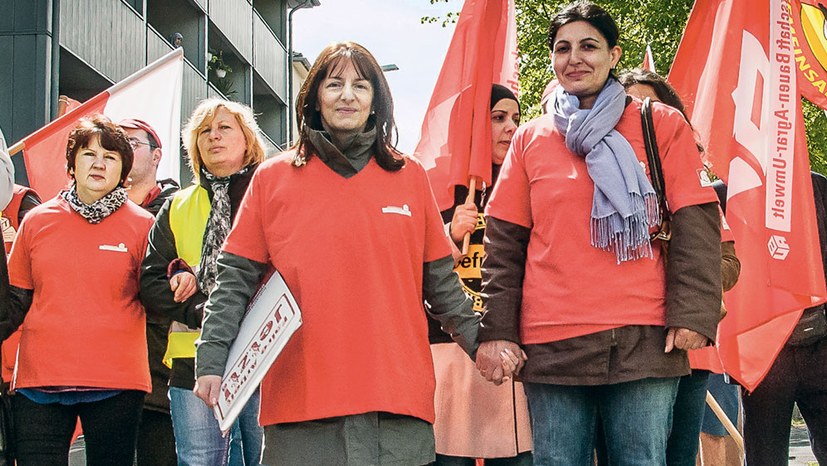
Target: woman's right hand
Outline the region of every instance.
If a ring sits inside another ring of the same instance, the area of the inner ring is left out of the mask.
[[[222,379],[221,376],[215,375],[205,375],[197,378],[193,390],[196,396],[204,402],[209,408],[213,408],[217,403]]]
[[[467,204],[458,205],[455,209],[450,226],[450,235],[452,240],[456,243],[461,243],[465,235],[474,231],[477,225],[478,211],[475,204],[472,202]]]
[[[174,294],[174,300],[177,304],[185,301],[190,297],[194,295],[197,289],[197,284],[195,276],[189,272],[178,272],[170,278],[170,287]]]

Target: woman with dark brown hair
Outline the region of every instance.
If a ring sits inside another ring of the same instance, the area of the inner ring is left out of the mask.
[[[629,98],[612,71],[622,56],[617,25],[603,8],[589,1],[580,1],[564,6],[551,20],[548,35],[553,68],[559,84],[551,93],[548,114],[518,128],[486,209],[486,260],[482,270],[485,307],[477,364],[485,377],[498,382],[499,354],[508,347],[517,355],[522,348],[528,357],[520,374],[528,400],[534,439],[534,465],[585,465],[592,464],[596,422],[603,425],[609,457],[613,464],[666,464],[666,444],[679,377],[690,372],[686,350],[703,347],[715,338],[721,299],[719,214],[714,190],[699,183],[697,172],[702,167],[690,128],[678,111],[657,103],[651,106],[673,231],[667,258],[651,235],[661,225],[658,198],[647,176],[648,165],[641,125],[640,102]]]
[[[422,465],[434,461],[434,378],[423,299],[428,301],[428,310],[471,356],[475,352],[478,323],[454,273],[451,249],[425,173],[419,162],[396,151],[391,140],[395,128],[392,99],[387,82],[375,58],[358,43],[333,43],[324,49],[309,72],[296,105],[301,136],[297,147],[263,163],[251,182],[234,227],[218,260],[218,282],[205,307],[205,319],[197,356],[197,395],[212,407],[216,402],[229,347],[249,300],[268,267],[278,269],[301,308],[303,323],[268,372],[261,386],[261,422],[265,430],[264,464],[328,464],[347,465],[384,464]]]
[[[31,211],[22,223],[10,254],[9,269],[12,298],[11,312],[0,316],[0,339],[5,340],[19,325],[22,331],[12,388],[17,392],[12,401],[15,428],[14,437],[18,465],[66,465],[73,432],[79,417],[84,431],[88,465],[132,465],[138,428],[145,393],[151,391],[145,337],[145,312],[138,298],[138,277],[153,217],[128,199],[124,187],[134,155],[125,132],[102,115],[82,120],[70,135],[66,153],[68,173],[74,181],[71,187]]]

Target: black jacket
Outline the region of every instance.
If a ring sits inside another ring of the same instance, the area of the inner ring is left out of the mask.
[[[140,297],[146,309],[148,318],[158,315],[180,322],[191,328],[200,328],[204,303],[208,297],[199,290],[184,303],[175,303],[167,275],[167,269],[170,262],[179,257],[169,222],[169,212],[171,201],[167,201],[158,214],[155,225],[150,231],[147,254],[142,264],[140,283]],[[233,223],[239,207],[256,167],[250,170],[231,176],[229,191]],[[194,359],[177,359],[173,367],[169,386],[191,389],[194,385]],[[212,202],[212,192],[208,182],[202,178],[200,184],[207,192]]]

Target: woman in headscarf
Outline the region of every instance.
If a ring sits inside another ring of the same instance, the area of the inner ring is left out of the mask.
[[[531,465],[531,433],[526,400],[522,383],[512,380],[497,387],[481,377],[474,364],[440,327],[436,319],[429,319],[429,333],[437,383],[435,395],[436,421],[434,427],[436,439],[436,466],[474,466],[475,458],[484,458],[487,465]],[[466,256],[458,255],[455,268],[463,284],[463,289],[474,302],[474,312],[484,314],[480,293],[481,283],[480,269],[485,255],[483,245],[485,222],[482,211],[491,192],[488,185],[475,192],[474,202],[466,202],[469,188],[457,185],[455,189],[455,206],[442,213],[447,232],[459,252],[466,234],[471,236]],[[518,100],[511,90],[499,84],[493,84],[490,100],[492,187],[495,183],[521,116]]]
[[[153,217],[129,201],[124,186],[134,158],[126,133],[103,115],[81,120],[70,134],[66,154],[68,172],[73,181],[71,187],[30,211],[20,226],[9,260],[11,292],[11,312],[0,316],[0,339],[5,340],[19,325],[21,333],[13,384],[14,441],[18,465],[66,465],[78,417],[83,425],[88,465],[132,465],[141,409],[150,384],[145,335],[145,314],[138,297],[138,277]]]
[[[604,428],[610,461],[619,464],[665,464],[666,443],[670,428],[672,408],[680,377],[689,372],[686,350],[700,348],[715,338],[721,300],[719,216],[715,191],[700,184],[697,171],[702,169],[690,127],[676,110],[654,103],[653,114],[672,222],[672,237],[668,258],[664,257],[658,240],[649,240],[660,224],[658,200],[648,178],[639,102],[631,99],[611,72],[621,57],[616,24],[604,9],[586,0],[563,7],[550,21],[549,42],[558,86],[553,90],[550,113],[518,129],[487,208],[486,246],[488,255],[483,270],[483,294],[486,307],[477,362],[484,376],[499,382],[500,353],[507,348],[517,355],[521,344],[528,358],[521,372],[532,418],[535,465],[591,465],[598,412]]]
[[[218,283],[206,306],[204,326],[197,354],[197,395],[210,406],[215,405],[232,338],[236,335],[244,310],[268,267],[277,268],[295,297],[302,314],[302,324],[267,373],[261,386],[261,422],[265,430],[264,464],[294,464],[345,465],[390,464],[421,465],[434,461],[434,377],[423,298],[430,304],[429,310],[470,356],[475,353],[478,322],[453,270],[451,249],[424,169],[417,161],[398,152],[391,141],[395,130],[391,92],[381,68],[371,53],[355,42],[331,43],[320,54],[303,85],[296,106],[300,137],[297,147],[262,164],[252,180],[235,225],[218,260]]]
[[[223,435],[213,414],[193,393],[195,342],[201,326],[203,305],[214,286],[216,278],[216,258],[237,215],[242,198],[258,165],[264,158],[263,144],[251,109],[239,103],[217,99],[207,99],[197,106],[182,133],[195,180],[193,185],[176,193],[162,208],[149,235],[149,248],[142,266],[141,283],[141,298],[149,312],[165,314],[174,320],[170,334],[166,359],[172,361],[169,394],[178,461],[182,465],[227,465],[231,437]],[[256,394],[246,406],[239,419],[244,464],[259,464],[263,432],[257,423],[258,399]],[[233,435],[239,435],[239,429],[233,429]]]

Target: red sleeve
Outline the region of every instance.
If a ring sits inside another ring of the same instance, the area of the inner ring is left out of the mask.
[[[34,281],[32,276],[30,252],[30,240],[31,220],[32,216],[30,214],[21,224],[12,247],[8,261],[8,268],[10,284],[18,288],[32,290],[34,289]]]
[[[530,197],[530,188],[528,176],[525,165],[524,152],[525,132],[519,131],[515,135],[508,151],[485,211],[486,215],[528,228],[533,226]]]
[[[412,159],[408,159],[407,163],[416,163],[416,169],[419,173],[419,178],[425,192],[424,198],[425,210],[425,231],[424,258],[423,262],[431,262],[443,258],[452,254],[451,246],[448,237],[445,233],[444,225],[434,196],[433,191],[424,168],[416,161]]]
[[[262,196],[268,192],[264,187],[269,171],[259,169],[253,176],[240,205],[233,228],[228,236],[223,249],[232,254],[261,263],[269,263],[269,254],[262,221],[261,205],[267,205]]]
[[[711,185],[703,181],[704,169],[700,155],[696,145],[693,133],[691,128],[679,112],[662,104],[655,103],[652,108],[656,136],[660,152],[666,195],[670,210],[674,212],[685,206],[717,202],[717,196]]]

